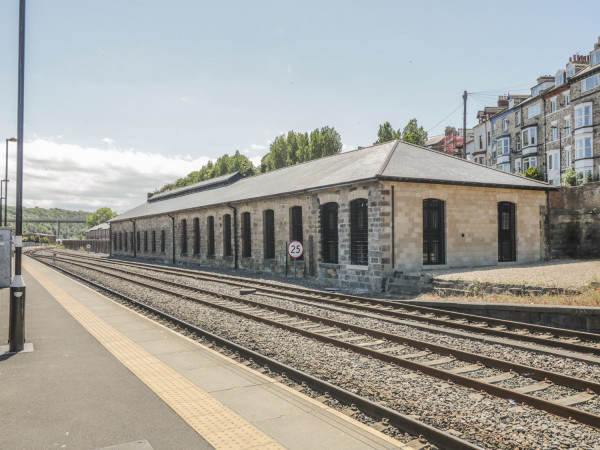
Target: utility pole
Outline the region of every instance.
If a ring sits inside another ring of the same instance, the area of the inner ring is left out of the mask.
[[[21,272],[22,242],[22,195],[23,173],[23,137],[24,95],[25,31],[25,0],[20,0],[19,17],[19,41],[18,64],[18,106],[17,129],[17,168],[16,213],[15,246],[15,273],[10,288],[10,313],[9,352],[16,353],[23,351],[25,344],[25,284]]]
[[[462,158],[466,160],[466,151],[467,133],[466,129],[467,99],[467,92],[465,89],[463,96],[463,105],[464,103],[463,112],[463,137]]]

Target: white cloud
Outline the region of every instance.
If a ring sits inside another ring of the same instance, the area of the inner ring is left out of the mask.
[[[107,137],[103,139],[102,140],[102,141],[107,143],[110,147],[115,141],[112,139]]]
[[[182,102],[186,102],[187,103],[191,102],[191,99],[189,97],[183,96],[182,95],[181,100]]]
[[[113,147],[108,149],[86,148],[77,145],[60,143],[38,139],[24,144],[23,205],[29,207],[37,206],[45,208],[53,207],[77,210],[94,211],[100,207],[106,206],[121,213],[146,201],[146,194],[195,170],[208,162],[208,157],[192,158],[188,155],[171,157],[128,149],[117,149]],[[14,154],[9,164],[9,205],[15,205],[15,167]]]

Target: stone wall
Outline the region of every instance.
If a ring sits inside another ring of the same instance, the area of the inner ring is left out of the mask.
[[[551,216],[550,221],[550,250],[552,258],[571,257],[579,258],[600,257],[600,183],[596,182],[573,187],[562,187],[557,191],[550,193]]]

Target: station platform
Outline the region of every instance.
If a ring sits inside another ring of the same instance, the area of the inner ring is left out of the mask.
[[[56,448],[140,450],[161,449],[369,449],[402,448],[398,442],[338,412],[122,306],[108,298],[26,256],[23,260],[23,275],[26,286],[26,342],[34,351],[15,354],[3,353],[8,350],[9,289],[3,289],[0,298],[0,449],[45,449]]]

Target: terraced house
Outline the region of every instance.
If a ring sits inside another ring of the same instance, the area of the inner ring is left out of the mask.
[[[245,178],[232,174],[150,197],[147,202],[111,220],[112,257],[124,256],[178,264],[249,269],[284,274],[290,262],[285,245],[294,239],[302,242],[305,252],[298,262],[298,273],[333,285],[378,291],[395,272],[411,272],[431,268],[494,265],[512,261],[536,261],[544,257],[545,209],[549,185],[490,168],[397,140]]]
[[[540,76],[527,99],[522,96],[504,97],[499,99],[498,106],[505,106],[498,111],[498,107],[485,108],[494,114],[478,113],[479,124],[474,128],[475,140],[471,156],[476,162],[483,163],[482,152],[486,151],[485,164],[507,172],[523,173],[530,167],[538,167],[550,185],[559,185],[567,168],[575,169],[579,184],[598,179],[600,175],[600,38],[587,56],[576,55],[570,58],[569,62],[553,76]]]

